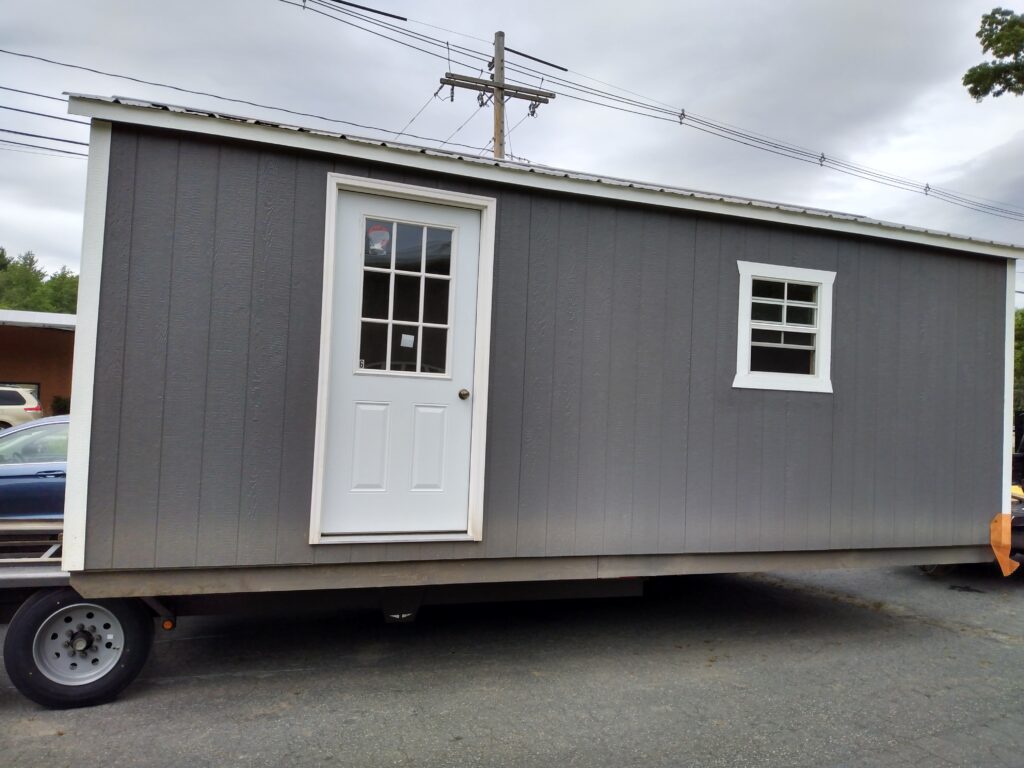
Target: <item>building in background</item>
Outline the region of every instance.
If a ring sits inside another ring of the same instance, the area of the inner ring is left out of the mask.
[[[71,380],[76,315],[0,309],[0,385],[21,387],[32,391],[47,414],[66,412],[71,394]]]

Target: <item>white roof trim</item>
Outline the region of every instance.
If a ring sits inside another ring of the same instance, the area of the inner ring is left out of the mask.
[[[69,314],[3,309],[0,312],[0,325],[49,328],[65,330],[75,330],[76,324],[76,315]]]
[[[510,161],[499,161],[431,148],[360,137],[263,120],[127,98],[69,94],[69,113],[106,121],[193,132],[246,141],[254,141],[495,182],[607,199],[835,231],[1011,259],[1024,258],[1024,246],[995,242],[892,223],[849,214],[618,179]]]

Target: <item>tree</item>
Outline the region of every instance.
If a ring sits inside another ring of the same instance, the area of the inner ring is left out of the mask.
[[[72,314],[76,312],[77,300],[78,277],[65,267],[48,278],[46,271],[40,266],[34,254],[30,251],[14,258],[7,257],[5,249],[0,248],[0,309],[11,309]]]
[[[43,285],[44,303],[49,307],[46,311],[70,314],[75,314],[77,305],[78,277],[65,266],[49,277]]]
[[[995,60],[983,63],[970,68],[965,74],[962,81],[971,96],[978,101],[989,95],[996,97],[1008,92],[1019,96],[1024,94],[1024,15],[998,7],[983,16],[976,37],[981,41],[983,52],[992,54]]]

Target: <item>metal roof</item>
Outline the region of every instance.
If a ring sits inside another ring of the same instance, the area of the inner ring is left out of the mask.
[[[308,146],[297,141],[298,137],[333,141],[336,146],[317,145],[317,150],[364,157],[401,165],[411,165],[447,173],[480,177],[503,183],[558,189],[576,194],[625,199],[739,217],[773,221],[898,240],[1008,258],[1024,258],[1024,245],[1000,242],[874,219],[866,216],[823,209],[604,176],[512,160],[497,160],[464,153],[295,125],[184,106],[118,96],[106,97],[69,93],[69,113],[105,120],[155,126],[295,146]],[[225,127],[250,128],[248,135]],[[265,133],[268,129],[277,132],[276,136]],[[373,148],[372,155],[360,150]]]
[[[46,312],[0,309],[0,325],[48,328],[74,331],[76,327],[76,315]]]

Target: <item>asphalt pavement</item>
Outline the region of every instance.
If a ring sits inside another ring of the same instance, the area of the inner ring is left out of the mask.
[[[935,581],[912,569],[690,577],[655,582],[644,597],[425,608],[414,625],[385,624],[371,613],[332,613],[299,617],[185,617],[173,633],[160,634],[146,669],[116,703],[90,709],[49,712],[22,698],[0,672],[0,765],[5,766],[490,766],[1024,766],[1024,578],[1003,579],[988,567],[970,567]]]

